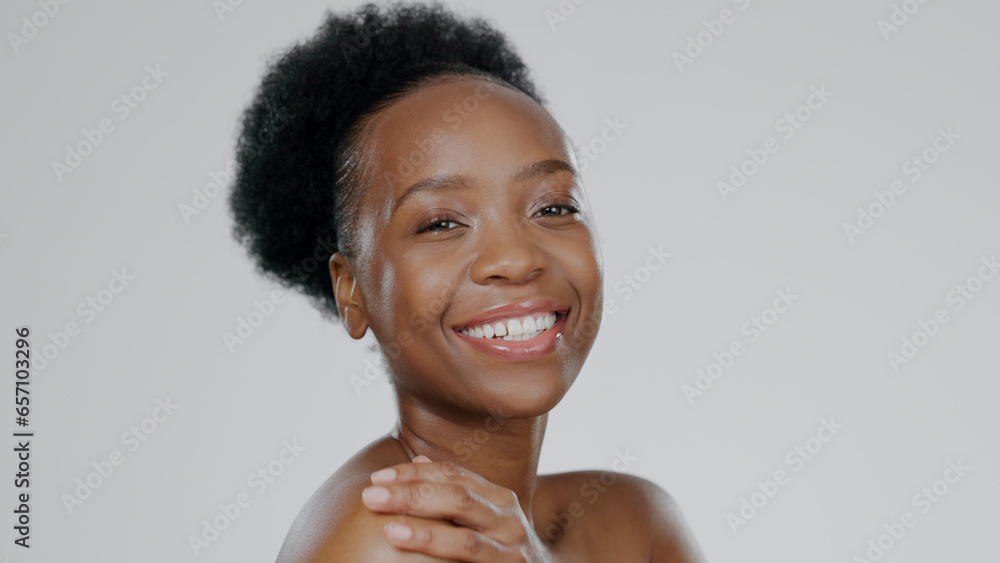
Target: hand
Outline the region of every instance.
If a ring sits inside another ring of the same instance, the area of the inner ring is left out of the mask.
[[[552,558],[521,510],[516,494],[450,462],[435,463],[424,456],[418,456],[413,463],[400,464],[372,473],[372,486],[363,490],[363,503],[375,512],[404,515],[403,519],[387,523],[384,532],[387,542],[397,549],[464,562],[550,563]],[[430,523],[421,520],[404,518],[408,515],[438,521]]]

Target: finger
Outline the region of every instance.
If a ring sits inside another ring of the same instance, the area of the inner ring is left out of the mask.
[[[367,507],[376,512],[410,515],[437,520],[445,520],[480,531],[496,528],[501,515],[493,504],[481,496],[461,485],[452,483],[434,483],[427,481],[377,485],[366,488],[362,493],[362,500]]]
[[[399,464],[374,472],[371,476],[372,484],[378,484],[421,481],[427,481],[441,483],[448,482],[461,484],[499,505],[508,505],[511,496],[508,490],[498,486],[475,473],[449,461],[443,462],[419,462],[415,462]]]
[[[475,474],[451,462],[435,463],[425,456],[421,455],[414,458],[413,462],[399,464],[374,472],[371,477],[373,484],[396,481],[407,481],[420,479],[440,482],[451,481],[457,478],[464,478],[474,476],[478,478]]]
[[[381,469],[372,473],[370,477],[373,484],[377,484],[397,481],[410,480],[419,474],[418,472],[405,470],[402,468],[417,463],[431,463],[430,459],[422,455],[420,455],[414,458],[412,462],[400,464]]]
[[[419,523],[414,521],[400,522],[393,521],[385,525],[384,534],[389,544],[400,550],[419,553],[446,559],[472,563],[502,561],[507,554],[506,548],[494,540],[472,529],[438,524]]]
[[[501,487],[462,467],[450,462],[437,463],[433,462],[421,462],[400,464],[374,472],[371,477],[372,483],[378,485],[384,485],[396,483],[418,483],[422,482],[459,484],[465,487],[486,499],[498,507],[512,507],[518,505],[518,500],[515,494],[508,489]]]
[[[376,513],[406,515],[449,522],[481,532],[505,545],[512,545],[524,540],[527,522],[513,492],[505,489],[511,499],[507,504],[498,505],[463,486],[452,483],[436,483],[423,481],[403,483],[378,485],[366,488],[362,494],[364,504]]]

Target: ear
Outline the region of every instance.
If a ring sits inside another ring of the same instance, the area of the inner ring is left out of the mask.
[[[368,328],[368,315],[363,296],[357,285],[352,262],[338,252],[332,255],[329,261],[329,266],[338,313],[349,335],[355,339],[361,339],[365,334]]]

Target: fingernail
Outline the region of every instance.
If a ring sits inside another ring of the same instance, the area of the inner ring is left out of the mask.
[[[388,489],[381,487],[368,487],[363,490],[363,501],[370,503],[375,503],[380,504],[386,502],[390,497],[390,493]]]
[[[430,463],[431,461],[429,457],[422,455],[420,455],[414,458],[414,462],[423,463]]]
[[[399,541],[408,541],[412,536],[412,529],[407,525],[391,522],[387,526],[387,532],[390,538]]]
[[[391,481],[395,479],[397,474],[396,470],[391,468],[386,468],[372,473],[371,478],[372,483],[376,483],[385,482]]]

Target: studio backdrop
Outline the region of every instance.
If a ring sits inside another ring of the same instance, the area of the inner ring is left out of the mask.
[[[492,2],[446,1],[461,15],[483,17],[508,35],[573,144],[600,236],[605,278],[604,318],[593,349],[572,390],[550,416],[539,472],[618,469],[656,482],[677,500],[710,562],[995,562],[1000,524],[997,436],[1000,389],[1000,109],[1000,4],[978,1],[854,0],[839,2],[776,0],[649,1],[560,0]],[[315,489],[350,456],[396,424],[392,391],[373,337],[355,341],[303,297],[260,275],[234,238],[228,205],[238,121],[273,56],[316,31],[326,11],[354,9],[359,4],[335,1],[70,2],[66,0],[15,0],[0,7],[3,133],[0,148],[0,351],[0,446],[8,452],[0,469],[0,559],[13,562],[273,561],[295,515]],[[326,267],[324,256],[303,268]]]

